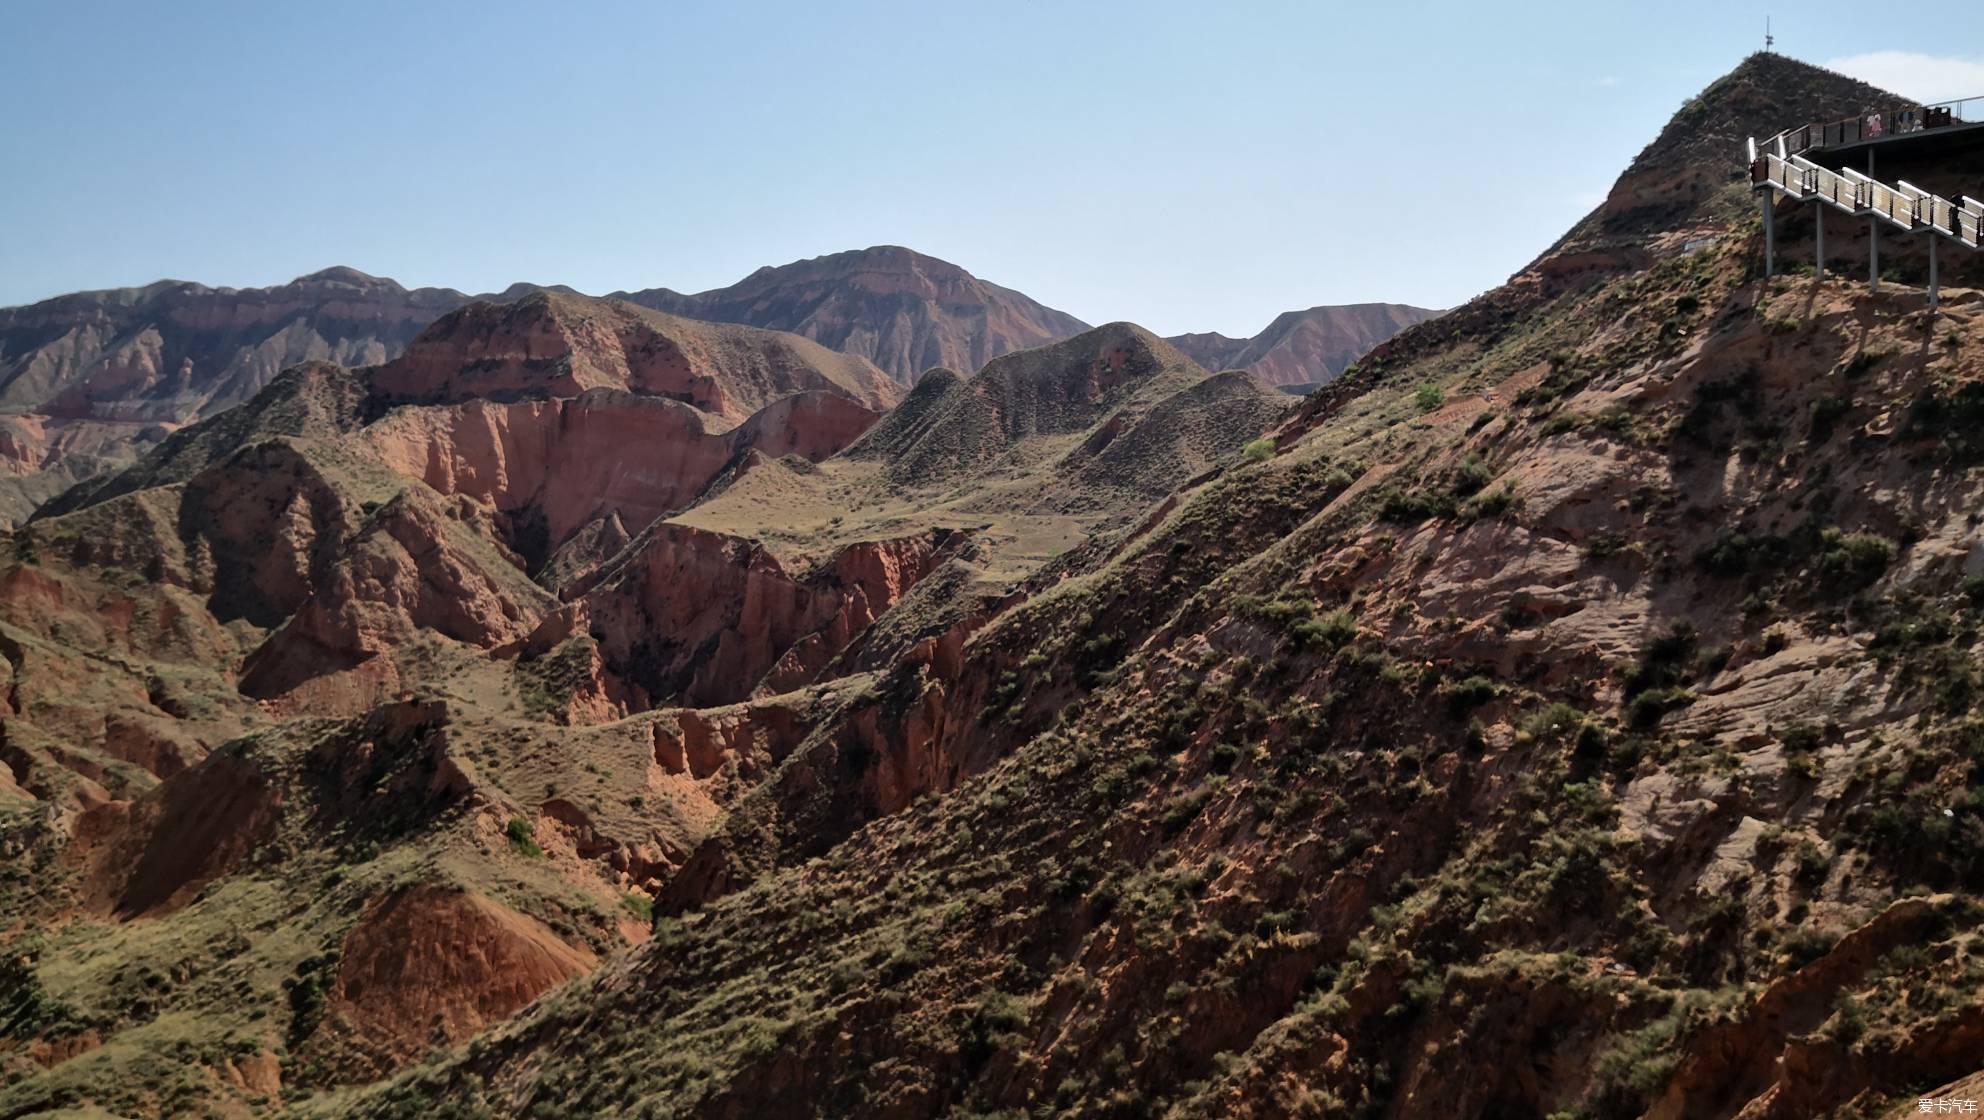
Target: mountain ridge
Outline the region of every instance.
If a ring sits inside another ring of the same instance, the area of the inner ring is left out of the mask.
[[[1392,303],[1362,303],[1339,305],[1324,305],[1281,313],[1255,336],[1235,339],[1216,332],[1179,335],[1167,339],[1207,369],[1247,369],[1276,386],[1320,385],[1329,383],[1366,354],[1403,329],[1439,315],[1439,311]]]
[[[1089,327],[1079,319],[1047,307],[1018,292],[978,278],[957,265],[900,246],[886,245],[833,253],[776,266],[763,266],[734,284],[689,295],[664,288],[615,292],[612,297],[674,313],[790,331],[873,361],[906,384],[934,366],[972,370],[1005,353],[1066,338]]]

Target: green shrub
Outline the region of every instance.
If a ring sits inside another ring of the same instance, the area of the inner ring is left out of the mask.
[[[1677,686],[1682,680],[1684,672],[1693,660],[1698,640],[1693,625],[1684,620],[1675,620],[1668,630],[1647,645],[1642,651],[1640,662],[1627,675],[1624,681],[1624,693],[1629,700],[1644,692]]]
[[[1413,402],[1418,411],[1422,413],[1430,412],[1442,406],[1445,401],[1444,392],[1437,386],[1428,383],[1420,385],[1414,393]]]
[[[1816,564],[1822,590],[1835,597],[1852,594],[1876,582],[1885,572],[1897,554],[1897,545],[1887,538],[1871,533],[1844,533],[1828,529],[1821,534],[1821,548]]]
[[[313,1034],[321,1019],[328,992],[334,977],[338,960],[336,954],[327,952],[309,957],[300,963],[293,975],[283,980],[281,986],[286,995],[291,1014],[288,1035],[289,1044],[294,1047]]]
[[[1200,813],[1211,798],[1211,790],[1201,789],[1172,797],[1161,806],[1159,815],[1160,825],[1167,834],[1175,834],[1184,830]]]
[[[1889,355],[1884,351],[1870,351],[1864,349],[1841,367],[1841,372],[1848,377],[1857,377],[1871,370]]]
[[[1474,675],[1452,685],[1448,692],[1450,709],[1454,715],[1460,716],[1494,699],[1498,690],[1496,682],[1487,676]]]
[[[1658,725],[1666,713],[1677,708],[1686,706],[1694,701],[1693,694],[1682,688],[1661,688],[1642,692],[1634,696],[1627,706],[1627,723],[1636,730],[1650,730]]]
[[[1465,498],[1482,490],[1494,478],[1494,472],[1476,455],[1470,454],[1453,469],[1449,492],[1457,498]]]
[[[1673,1074],[1681,1059],[1681,1051],[1678,1042],[1683,1016],[1678,1010],[1619,1040],[1599,1058],[1594,1069],[1589,1100],[1593,1115],[1601,1120],[1621,1120],[1642,1115]]]
[[[1463,520],[1470,521],[1486,519],[1493,520],[1510,516],[1520,510],[1522,504],[1521,499],[1511,484],[1506,483],[1494,490],[1470,499],[1460,507],[1459,514]]]
[[[1914,435],[1939,439],[1939,457],[1955,465],[1972,465],[1984,460],[1984,383],[1968,382],[1947,395],[1932,390],[1924,393],[1910,411],[1909,430]]]
[[[1602,757],[1610,746],[1611,737],[1605,728],[1597,723],[1586,721],[1579,729],[1575,744],[1576,751],[1579,756],[1587,758]]]
[[[1582,553],[1587,559],[1598,560],[1606,559],[1624,552],[1630,546],[1630,542],[1624,533],[1611,531],[1599,531],[1590,535],[1582,544]]]
[[[1242,755],[1240,749],[1233,744],[1222,742],[1214,746],[1209,754],[1208,766],[1212,773],[1225,774],[1233,770]]]
[[[1585,722],[1585,714],[1573,706],[1562,702],[1555,702],[1531,714],[1524,722],[1522,729],[1534,739],[1543,740],[1554,740],[1577,732]]]
[[[1262,462],[1272,457],[1275,452],[1275,445],[1272,439],[1263,437],[1247,443],[1242,450],[1245,461],[1252,463]]]
[[[536,859],[543,858],[544,851],[534,838],[534,832],[530,823],[522,818],[513,818],[506,824],[505,835],[509,842],[516,850],[527,858]]]
[[[1330,650],[1340,649],[1354,641],[1359,631],[1355,616],[1343,608],[1317,617],[1301,620],[1290,630],[1291,636],[1299,647],[1318,647]]]
[[[1418,522],[1430,517],[1449,516],[1455,512],[1456,504],[1449,494],[1405,490],[1396,486],[1386,486],[1379,492],[1378,515],[1380,520],[1396,522]]]
[[[1830,439],[1837,422],[1850,409],[1850,402],[1844,397],[1826,393],[1814,400],[1810,407],[1810,419],[1809,442],[1820,445]]]
[[[1766,573],[1780,567],[1787,562],[1791,554],[1791,542],[1775,534],[1757,534],[1732,533],[1723,535],[1696,555],[1696,563],[1706,571],[1716,575],[1735,576]]]
[[[1821,930],[1807,926],[1792,930],[1780,941],[1779,948],[1789,959],[1789,966],[1794,969],[1800,968],[1826,955],[1837,944],[1838,938]]]

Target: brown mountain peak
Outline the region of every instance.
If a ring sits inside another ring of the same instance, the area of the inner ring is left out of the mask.
[[[1401,304],[1363,303],[1347,305],[1325,305],[1281,313],[1255,337],[1234,339],[1214,332],[1173,336],[1166,340],[1208,369],[1247,369],[1271,385],[1283,386],[1323,384],[1333,380],[1361,357],[1405,328],[1438,315],[1438,311]]]
[[[1003,354],[1068,338],[1087,328],[1082,320],[1045,306],[1020,293],[980,279],[955,264],[899,246],[885,245],[831,254],[759,269],[734,285],[689,295],[662,288],[615,295],[646,307],[697,318],[789,331],[870,360],[906,384],[934,365],[973,371]]]
[[[1571,232],[1558,248],[1602,238],[1645,238],[1716,220],[1719,210],[1704,211],[1703,204],[1746,177],[1745,144],[1751,138],[1761,139],[1796,124],[1844,118],[1874,108],[1903,102],[1907,99],[1830,70],[1773,53],[1755,53],[1688,101],[1618,178],[1601,207]]]
[[[301,276],[289,282],[283,288],[335,287],[348,288],[370,291],[375,290],[402,292],[407,289],[392,278],[378,277],[348,266],[334,266]]]

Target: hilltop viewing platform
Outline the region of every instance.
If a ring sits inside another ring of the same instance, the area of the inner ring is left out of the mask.
[[[1875,111],[1832,122],[1807,124],[1787,130],[1772,140],[1783,139],[1791,154],[1805,155],[1817,162],[1846,159],[1878,149],[1892,153],[1941,150],[1953,144],[1971,143],[1984,144],[1984,96],[1924,105],[1908,105]]]
[[[1840,120],[1796,126],[1748,146],[1752,185],[1761,194],[1765,233],[1767,277],[1775,273],[1776,197],[1825,204],[1815,211],[1815,265],[1822,276],[1825,266],[1825,209],[1839,210],[1868,220],[1868,283],[1877,291],[1881,280],[1879,232],[1882,226],[1929,237],[1928,303],[1933,312],[1939,302],[1940,266],[1938,247],[1945,240],[1974,251],[1984,244],[1984,203],[1972,192],[1984,190],[1984,180],[1962,179],[1965,191],[1940,194],[1917,184],[1921,180],[1940,186],[1984,149],[1984,97],[1924,105],[1907,105],[1871,111]]]

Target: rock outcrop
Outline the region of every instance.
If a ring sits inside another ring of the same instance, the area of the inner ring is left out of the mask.
[[[526,577],[519,557],[505,552],[484,508],[464,499],[439,499],[408,489],[374,512],[348,537],[280,627],[245,661],[240,686],[247,695],[271,699],[315,679],[355,669],[425,633],[484,650],[517,642],[532,631],[556,600]],[[368,690],[362,702],[375,702],[400,689],[397,671],[381,661],[375,690]]]
[[[523,1007],[543,992],[592,970],[597,962],[591,952],[562,942],[546,925],[471,890],[423,883],[372,899],[339,945],[320,1025],[304,1047],[368,1078],[384,1077],[427,1055],[434,1047],[458,1043]]]
[[[562,547],[578,530],[603,518],[616,518],[623,532],[684,508],[744,455],[754,451],[775,456],[796,454],[817,462],[842,449],[874,423],[879,414],[836,392],[813,390],[778,399],[730,430],[720,429],[710,414],[674,400],[611,389],[591,389],[574,398],[497,401],[477,399],[446,406],[402,406],[366,429],[362,437],[376,455],[401,474],[420,479],[439,493],[469,495],[516,519],[511,540],[539,556]]]
[[[790,334],[683,319],[623,302],[544,292],[507,304],[475,302],[441,319],[410,343],[402,355],[373,372],[373,395],[385,403],[452,403],[475,399],[495,401],[576,396],[590,389],[614,389],[677,400],[735,424],[783,395],[812,390],[834,391],[877,410],[895,402],[899,388],[871,364]]]
[[[904,538],[848,545],[810,569],[795,572],[756,542],[665,521],[652,527],[633,542],[580,599],[549,616],[525,644],[528,651],[545,652],[582,633],[596,640],[609,672],[643,691],[650,702],[710,706],[787,691],[805,684],[967,537],[943,529]]]

